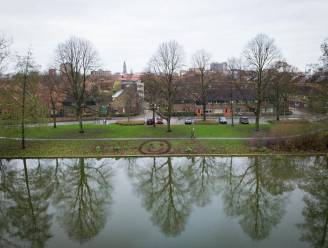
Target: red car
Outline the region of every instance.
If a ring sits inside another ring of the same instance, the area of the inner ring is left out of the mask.
[[[146,124],[149,125],[153,125],[154,123],[154,119],[150,118],[148,120],[147,118]]]
[[[156,124],[164,124],[163,119],[159,117],[157,117],[156,120]]]

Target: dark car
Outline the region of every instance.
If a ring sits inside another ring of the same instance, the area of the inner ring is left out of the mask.
[[[153,118],[149,118],[148,120],[147,118],[146,124],[149,125],[154,125],[154,119]]]
[[[247,117],[240,117],[239,121],[241,125],[242,124],[249,124],[249,121]]]
[[[156,120],[156,124],[164,124],[163,119],[159,117],[157,117]]]
[[[193,122],[191,118],[187,118],[186,120],[185,118],[185,124],[187,125],[191,125]]]
[[[218,119],[219,124],[227,124],[227,120],[224,116],[220,116]]]

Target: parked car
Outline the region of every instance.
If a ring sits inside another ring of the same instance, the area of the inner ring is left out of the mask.
[[[159,117],[157,117],[156,120],[156,124],[164,124],[163,119]]]
[[[188,125],[192,124],[193,122],[191,118],[187,118],[186,120],[185,118],[185,124]]]
[[[220,116],[218,119],[219,124],[227,124],[227,120],[224,116]]]
[[[152,118],[148,118],[146,122],[147,125],[154,125],[154,119]]]
[[[249,124],[249,122],[248,117],[242,117],[244,116],[240,117],[239,121],[241,125],[242,124]]]

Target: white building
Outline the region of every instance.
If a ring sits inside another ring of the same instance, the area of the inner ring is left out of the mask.
[[[108,71],[100,70],[95,70],[91,71],[91,76],[98,77],[111,77],[112,74],[111,71],[107,70]]]

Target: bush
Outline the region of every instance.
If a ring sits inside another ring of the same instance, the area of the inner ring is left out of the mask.
[[[97,145],[99,146],[96,146],[96,151],[97,153],[101,153],[102,149],[101,146]]]
[[[121,147],[119,146],[114,146],[113,149],[114,152],[119,152],[121,149]]]
[[[186,146],[185,152],[190,153],[193,151],[193,148],[189,146],[187,148]]]
[[[258,142],[257,143],[258,147],[262,145],[272,150],[279,151],[327,151],[328,147],[328,135],[327,133],[324,133],[320,134],[306,134],[298,137],[286,138],[279,138],[279,137]]]

